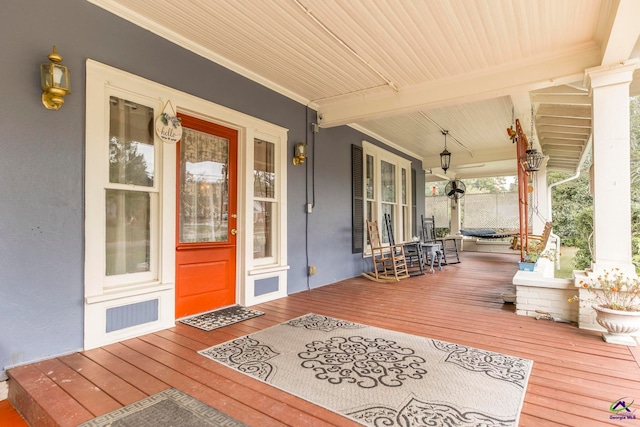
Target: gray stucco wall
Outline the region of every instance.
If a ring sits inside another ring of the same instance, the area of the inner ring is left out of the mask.
[[[289,152],[295,142],[306,140],[308,127],[305,107],[154,35],[82,0],[30,0],[4,2],[0,20],[4,41],[0,47],[0,91],[3,95],[0,114],[0,381],[6,368],[82,349],[83,332],[84,192],[85,60],[90,58],[276,124],[289,129]],[[318,274],[309,278],[310,287],[315,287],[360,274],[364,270],[361,255],[351,255],[351,198],[350,145],[366,140],[377,142],[348,127],[321,130],[315,139],[315,209],[308,219],[309,263],[318,266]],[[289,163],[288,207],[289,229],[289,293],[304,291],[307,286],[305,246],[305,172],[309,178],[308,194],[311,199],[311,167],[294,167]],[[39,64],[45,61],[54,43],[71,73],[71,94],[60,111],[48,111],[40,103]],[[418,216],[424,210],[424,178],[419,163],[414,160],[413,165],[418,171]]]

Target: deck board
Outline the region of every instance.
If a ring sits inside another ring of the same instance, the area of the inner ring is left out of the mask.
[[[311,312],[407,333],[531,359],[534,363],[520,419],[520,426],[599,425],[621,425],[609,419],[611,403],[625,395],[640,402],[640,349],[603,343],[599,333],[579,329],[574,325],[515,315],[514,305],[503,303],[500,294],[510,288],[511,280],[517,269],[516,257],[508,255],[468,253],[462,252],[462,263],[443,267],[442,271],[389,284],[375,283],[359,277],[320,287],[298,293],[252,307],[266,313],[261,316],[208,332],[179,323],[173,328],[119,343],[10,370],[11,382],[20,379],[21,383],[10,391],[10,399],[27,404],[31,399],[60,423],[41,423],[36,425],[71,425],[104,413],[110,408],[127,404],[170,387],[175,387],[251,425],[260,426],[355,426],[359,425],[339,415],[263,383],[199,355],[197,351],[280,323]],[[19,389],[36,394],[30,397],[16,396]],[[71,415],[74,422],[63,421]],[[40,418],[44,414],[31,409]]]

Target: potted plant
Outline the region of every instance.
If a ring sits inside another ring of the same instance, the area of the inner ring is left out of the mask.
[[[524,254],[524,260],[519,262],[519,269],[525,271],[534,271],[535,267],[537,263],[540,258],[547,258],[553,262],[556,258],[556,250],[552,248],[547,250],[544,250],[538,246],[531,246]]]
[[[636,277],[630,278],[618,269],[607,271],[590,282],[582,281],[578,282],[581,288],[588,290],[592,296],[592,307],[596,312],[596,322],[608,331],[602,335],[605,342],[627,345],[636,346],[636,342],[631,335],[640,330],[640,280]],[[568,301],[579,301],[579,296],[574,296]]]

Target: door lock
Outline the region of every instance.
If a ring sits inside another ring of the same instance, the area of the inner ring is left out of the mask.
[[[237,230],[235,229],[231,229],[231,233],[232,235],[236,235],[237,234]]]

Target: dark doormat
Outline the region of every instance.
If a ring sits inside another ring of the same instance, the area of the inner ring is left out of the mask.
[[[82,424],[77,427],[208,427],[248,427],[247,425],[176,389],[171,388],[119,409],[93,419]]]
[[[263,312],[250,309],[238,305],[210,312],[209,312],[186,318],[180,320],[180,322],[206,331],[209,331],[226,326],[255,317],[265,314]]]

